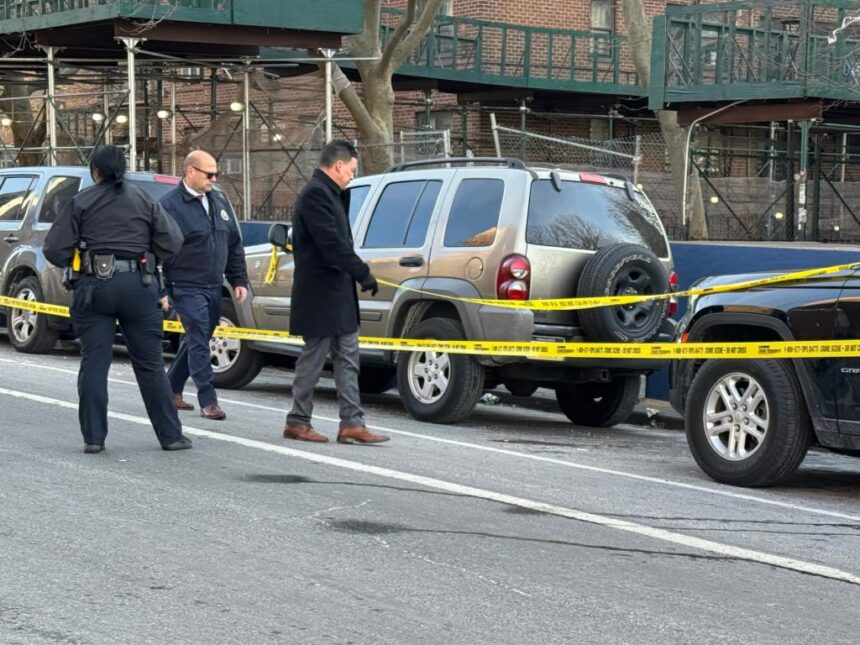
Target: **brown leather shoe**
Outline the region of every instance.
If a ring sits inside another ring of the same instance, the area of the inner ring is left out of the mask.
[[[223,409],[220,408],[218,404],[214,404],[203,407],[201,411],[201,416],[206,419],[213,420],[222,420],[226,419],[226,414]]]
[[[285,438],[304,441],[323,443],[328,442],[328,438],[315,431],[310,425],[287,424],[284,430],[283,434]]]
[[[338,431],[337,440],[340,443],[351,443],[354,441],[360,443],[379,443],[389,441],[390,437],[385,435],[373,433],[367,430],[366,426],[357,426],[342,428]]]
[[[195,409],[193,405],[185,401],[184,400],[181,394],[173,394],[173,402],[176,409],[184,411],[190,411]]]

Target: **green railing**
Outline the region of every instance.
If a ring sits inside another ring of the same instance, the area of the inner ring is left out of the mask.
[[[634,94],[642,93],[623,37],[610,34],[533,27],[462,17],[438,16],[431,31],[399,70],[401,74],[469,82],[557,90],[609,93],[622,92]],[[394,9],[384,9],[381,39],[385,45],[402,13]]]
[[[833,42],[833,34],[847,16],[860,14],[860,3],[855,0],[759,0],[754,2],[738,2],[708,5],[667,7],[665,16],[654,20],[652,48],[653,81],[650,102],[652,108],[659,108],[666,104],[749,99],[785,99],[809,97],[860,101],[860,29],[852,28],[841,31]]]

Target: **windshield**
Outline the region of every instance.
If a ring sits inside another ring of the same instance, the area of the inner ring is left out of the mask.
[[[556,191],[549,179],[533,181],[529,205],[526,241],[530,244],[555,247],[595,250],[612,245],[626,243],[644,246],[660,257],[668,257],[667,243],[657,214],[644,198],[637,193],[635,202],[630,200],[625,188],[571,181],[561,181],[562,191]]]

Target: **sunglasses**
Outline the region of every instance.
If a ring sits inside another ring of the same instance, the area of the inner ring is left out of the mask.
[[[207,179],[212,180],[217,180],[220,174],[218,171],[214,172],[208,172],[201,169],[195,166],[192,166],[194,169],[203,174],[206,175]]]

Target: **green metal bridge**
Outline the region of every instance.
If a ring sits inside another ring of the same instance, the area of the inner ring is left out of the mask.
[[[815,100],[829,102],[860,102],[860,29],[853,27],[840,28],[847,19],[860,15],[860,3],[856,0],[757,0],[749,2],[667,7],[665,16],[658,17],[653,21],[652,72],[649,105],[652,109],[718,105],[736,101],[788,101]]]

